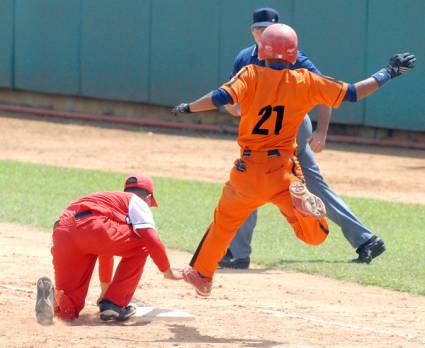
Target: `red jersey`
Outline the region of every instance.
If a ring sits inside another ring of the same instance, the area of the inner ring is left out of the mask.
[[[128,215],[129,205],[130,201],[134,194],[126,192],[96,192],[71,203],[66,209],[76,213],[88,210],[96,212],[111,219],[122,223],[126,223],[126,216]]]
[[[86,196],[70,204],[66,209],[74,214],[88,210],[95,212],[121,224],[128,224],[128,228],[134,232],[143,242],[153,260],[162,273],[170,267],[170,265],[167,254],[164,246],[156,232],[155,224],[149,207],[141,198],[134,194],[129,192],[98,192]],[[104,258],[102,262],[105,266],[100,269],[101,277],[102,281],[108,282],[111,274],[110,268],[113,263],[110,258]],[[101,255],[108,256],[112,257],[112,255]]]

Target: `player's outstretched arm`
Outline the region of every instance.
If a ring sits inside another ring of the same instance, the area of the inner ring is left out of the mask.
[[[176,106],[172,109],[172,113],[176,114],[183,113],[189,113],[205,111],[212,110],[218,108],[214,104],[212,100],[212,91],[193,102],[189,103],[182,103]]]
[[[176,106],[172,109],[172,113],[176,115],[180,113],[188,113],[206,111],[218,108],[218,107],[233,103],[233,100],[229,93],[222,88],[219,88],[190,103],[182,103]]]
[[[413,54],[407,53],[401,53],[397,54],[390,58],[388,65],[377,72],[370,77],[364,80],[358,82],[354,84],[357,96],[356,101],[360,100],[368,96],[373,93],[381,87],[386,83],[392,79],[410,71],[415,67],[416,58]]]

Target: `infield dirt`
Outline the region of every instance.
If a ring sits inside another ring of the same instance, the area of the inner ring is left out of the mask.
[[[2,269],[0,276],[0,347],[173,347],[421,347],[425,346],[425,297],[412,295],[309,275],[254,267],[247,271],[219,271],[216,275],[213,293],[210,299],[200,299],[186,283],[165,281],[150,261],[135,295],[148,306],[183,310],[196,315],[196,320],[188,322],[155,320],[148,324],[141,325],[131,321],[122,325],[106,325],[97,318],[97,306],[87,305],[79,319],[70,325],[57,321],[54,326],[44,327],[37,324],[34,317],[34,299],[35,281],[39,275],[52,275],[50,251],[50,234],[27,227],[4,223],[0,225],[0,262]],[[232,162],[238,155],[237,143],[231,138],[138,132],[127,130],[0,117],[0,158],[62,166],[107,170],[126,173],[142,168],[149,175],[221,182],[225,181]],[[421,176],[425,169],[425,153],[420,151],[334,144],[329,144],[326,150],[317,156],[323,174],[336,192],[344,195],[370,197],[395,201],[425,204],[425,183]],[[174,266],[186,265],[192,255],[170,250],[170,258]],[[95,303],[99,290],[95,275],[87,298]]]

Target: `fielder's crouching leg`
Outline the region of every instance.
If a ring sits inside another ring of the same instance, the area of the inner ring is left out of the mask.
[[[73,303],[70,297],[69,297],[65,294],[64,294],[63,290],[55,290],[55,294],[54,309],[55,316],[61,319],[70,321],[78,318],[78,312]]]

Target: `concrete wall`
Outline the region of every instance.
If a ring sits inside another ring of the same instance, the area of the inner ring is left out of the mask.
[[[0,86],[20,90],[122,101],[139,102],[167,106],[195,98],[216,87],[228,78],[234,58],[240,49],[251,44],[250,28],[252,11],[257,7],[270,6],[280,11],[282,21],[292,25],[299,33],[300,47],[324,74],[351,82],[364,78],[385,65],[392,53],[412,50],[418,58],[416,71],[390,84],[364,102],[344,105],[334,113],[333,122],[350,125],[359,125],[418,131],[425,131],[425,88],[421,85],[425,70],[425,42],[422,37],[424,26],[425,0],[409,0],[409,6],[401,6],[398,0],[278,0],[270,1],[248,0],[108,0],[1,0],[0,7]]]

